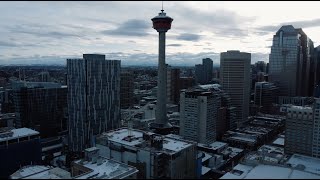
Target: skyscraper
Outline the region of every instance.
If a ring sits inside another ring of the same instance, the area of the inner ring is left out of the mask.
[[[113,129],[120,127],[120,60],[106,60],[105,55],[91,54],[84,54],[82,59],[67,59],[68,87],[68,110],[69,120],[68,118],[69,126],[69,149],[74,152],[80,152],[85,149],[92,146],[94,143],[94,136],[103,132]]]
[[[203,59],[202,60],[202,64],[196,64],[195,67],[195,75],[197,83],[202,84],[206,84],[210,83],[213,77],[213,61],[209,58],[205,58]]]
[[[314,78],[314,86],[316,87],[317,85],[320,86],[320,46],[317,46],[314,50],[314,70],[315,68],[314,73],[315,71]]]
[[[273,37],[273,42],[269,59],[269,82],[273,82],[277,86],[279,87],[279,96],[311,96],[312,94],[310,88],[312,89],[313,84],[311,76],[313,74],[311,70],[312,59],[313,43],[302,30],[301,28],[296,29],[291,25],[286,25],[281,27]]]
[[[313,132],[312,155],[314,157],[320,158],[320,95],[316,97],[315,100],[313,108],[314,121],[313,124]]]
[[[133,106],[134,102],[134,98],[133,100],[134,94],[134,78],[132,73],[130,72],[121,72],[120,95],[120,104],[121,108],[128,108],[132,106]]]
[[[278,88],[271,83],[267,82],[256,82],[255,86],[254,101],[255,105],[257,105],[259,110],[259,112],[270,114],[272,114],[273,105],[271,104],[276,103],[277,103],[277,98]]]
[[[242,123],[246,121],[249,114],[250,90],[250,71],[251,55],[252,54],[238,51],[229,51],[221,53],[220,61],[220,73],[222,89],[229,94],[231,99],[231,103],[235,108],[237,126],[239,127]]]
[[[13,83],[13,96],[15,108],[16,118],[16,127],[21,128],[26,127],[30,128],[35,129],[40,132],[41,138],[48,138],[58,136],[60,132],[67,130],[67,122],[66,118],[67,108],[67,87],[57,83],[43,82],[24,82],[18,81]]]
[[[195,141],[199,143],[209,144],[215,141],[217,132],[216,128],[216,124],[218,117],[218,110],[221,106],[221,99],[219,95],[210,91],[200,88],[191,88],[182,93],[181,91],[180,98],[180,135],[189,140]]]
[[[287,109],[287,115],[285,129],[286,127],[285,134],[285,153],[292,154],[296,153],[305,155],[310,156],[312,155],[313,130],[313,111],[311,107],[296,106],[292,106]]]

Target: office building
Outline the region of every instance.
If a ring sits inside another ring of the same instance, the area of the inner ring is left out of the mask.
[[[311,107],[296,106],[292,106],[287,109],[286,125],[285,134],[285,153],[289,154],[293,154],[295,153],[310,156],[312,155],[313,129],[313,120],[314,122],[313,115],[313,111]]]
[[[97,141],[96,147],[100,149],[100,156],[136,167],[139,171],[137,175],[137,179],[160,179],[164,178],[175,179],[187,179],[196,177],[196,143],[172,137],[169,135],[162,135],[144,131],[133,129],[122,128],[104,133],[97,137],[96,141]]]
[[[121,109],[126,109],[133,106],[134,102],[134,77],[132,73],[130,72],[121,72],[120,90],[120,105]]]
[[[313,89],[313,82],[311,77],[313,73],[311,69],[313,50],[313,43],[302,30],[301,28],[295,28],[291,25],[286,25],[281,27],[273,37],[273,41],[270,54],[269,61],[269,81],[274,83],[275,85],[279,87],[279,96],[310,96],[311,94],[310,88]]]
[[[320,158],[320,96],[319,96],[315,98],[315,100],[313,108],[314,122],[313,123],[313,135],[312,152],[312,156],[315,157]]]
[[[314,73],[315,71],[314,76],[314,84],[315,88],[318,86],[320,86],[320,46],[317,46],[314,50]],[[315,95],[315,92],[314,93]]]
[[[264,113],[268,114],[272,114],[273,107],[273,103],[277,103],[277,100],[278,88],[271,83],[265,82],[257,82],[255,85],[254,100],[254,104],[258,107],[258,111]]]
[[[209,58],[205,58],[203,59],[202,60],[202,64],[196,64],[195,67],[195,78],[197,83],[202,84],[207,84],[211,82],[213,77],[213,61]]]
[[[216,124],[218,116],[218,110],[221,106],[221,99],[219,95],[201,88],[192,88],[180,93],[180,135],[189,140],[195,141],[199,143],[209,144],[215,141],[217,132],[216,129]]]
[[[14,96],[13,96],[15,108],[16,120],[16,127],[19,128],[26,127],[34,129],[40,132],[41,138],[47,138],[60,135],[59,133],[67,130],[67,87],[58,83],[44,82],[26,82],[18,81],[13,83],[13,90]]]
[[[41,149],[39,132],[33,130],[28,128],[20,128],[16,129],[10,128],[0,128],[0,155],[1,159],[0,164],[0,179],[7,179],[8,177],[22,166],[33,164],[37,164],[41,163]]]
[[[178,104],[179,100],[180,92],[180,69],[178,68],[173,68],[169,66],[167,68],[167,102],[174,103],[174,104]]]
[[[251,55],[252,54],[238,51],[229,51],[221,53],[220,61],[220,73],[222,89],[229,94],[231,99],[231,103],[235,108],[237,126],[241,126],[242,123],[246,121],[249,114],[250,90],[250,71]]]
[[[84,54],[82,59],[67,59],[68,87],[68,101],[69,149],[74,152],[80,152],[94,144],[94,136],[112,129],[118,128],[120,125],[120,60],[106,60],[105,55],[91,54]]]

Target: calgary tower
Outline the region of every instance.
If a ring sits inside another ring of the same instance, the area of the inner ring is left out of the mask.
[[[166,32],[171,28],[171,24],[173,20],[171,17],[167,16],[163,9],[163,7],[161,11],[156,17],[155,17],[151,19],[153,23],[153,27],[159,34],[159,47],[158,70],[158,78],[157,87],[158,85],[157,93],[156,118],[155,122],[150,124],[150,128],[155,130],[156,133],[163,134],[167,134],[171,132],[172,128],[171,124],[168,121],[166,105],[167,95],[166,84],[167,86],[167,73],[165,59],[165,46]]]

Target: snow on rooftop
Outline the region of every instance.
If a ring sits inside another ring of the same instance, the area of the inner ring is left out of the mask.
[[[111,179],[119,177],[121,175],[136,173],[138,171],[135,168],[112,160],[108,160],[104,158],[101,164],[84,161],[82,165],[81,160],[75,161],[75,163],[90,169],[92,170],[88,173],[85,173],[81,175],[74,177],[77,179],[88,179],[93,177],[101,179]]]
[[[11,176],[12,179],[22,179],[20,178],[27,179],[71,179],[71,177],[70,173],[64,170],[57,167],[56,168],[44,166],[36,165],[32,165],[30,166],[26,166],[20,169],[13,174]]]
[[[278,145],[284,146],[284,141],[286,140],[282,137],[280,137],[276,139],[273,143],[273,144]]]
[[[227,145],[227,143],[216,141],[210,144],[210,145],[212,149],[219,149]]]
[[[304,179],[308,178],[312,179],[316,179],[320,178],[320,176],[315,174],[310,173],[285,167],[266,165],[258,164],[260,165],[254,166],[256,167],[240,164],[236,165],[233,170],[227,173],[223,176],[222,175],[221,179],[295,179],[302,178]]]
[[[203,166],[202,165],[202,169],[201,174],[203,175],[210,171],[211,169],[207,167]]]
[[[20,128],[18,129],[12,129],[11,132],[13,132],[13,135],[8,137],[0,137],[0,142],[9,140],[14,139],[30,136],[35,135],[39,135],[39,132],[28,128]]]
[[[126,139],[124,138],[128,137],[128,129],[124,128],[119,130],[107,133],[108,139],[111,141],[130,146],[134,146],[142,143],[146,140],[143,140],[143,133],[142,131],[132,130],[131,131],[132,136],[131,141],[124,140]],[[171,138],[168,136],[164,136],[163,143],[163,149],[166,150],[177,152],[181,151],[181,150],[186,148],[193,145],[185,141],[176,139],[177,138]]]
[[[227,173],[219,179],[243,179],[248,173],[249,172],[254,168],[251,166],[240,164],[239,164],[235,166],[232,171],[231,171]]]
[[[313,173],[318,174],[320,175],[320,159],[312,157],[296,154],[295,154],[286,162],[292,165],[292,167],[295,167],[300,164],[305,166],[304,172],[305,171]]]

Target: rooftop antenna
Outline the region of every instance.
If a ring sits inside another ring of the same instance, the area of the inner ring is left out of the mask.
[[[161,8],[162,14],[164,10],[163,9],[163,0],[162,2],[162,10]]]

